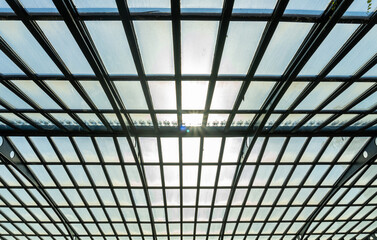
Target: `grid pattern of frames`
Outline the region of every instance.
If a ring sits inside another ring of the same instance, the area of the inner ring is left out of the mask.
[[[178,240],[363,239],[368,240],[377,238],[377,67],[377,3],[364,0],[179,0],[0,0],[0,239],[40,240],[61,240],[75,237],[81,240]],[[5,145],[14,151],[12,156],[5,154]],[[364,154],[366,148],[373,150]]]

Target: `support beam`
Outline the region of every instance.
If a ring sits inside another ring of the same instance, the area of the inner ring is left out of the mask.
[[[22,156],[17,153],[15,149],[8,140],[4,137],[0,135],[0,156],[3,161],[7,164],[11,165],[25,177],[37,190],[44,198],[49,204],[53,210],[62,222],[64,226],[69,234],[71,239],[74,240],[78,239],[78,235],[74,229],[70,226],[68,221],[63,213],[61,213],[56,203],[49,196],[44,190],[42,186],[39,181],[25,163],[25,160],[23,160]]]
[[[375,137],[370,139],[368,143],[358,154],[353,160],[351,165],[343,174],[338,180],[335,184],[330,192],[324,197],[319,206],[312,214],[307,220],[303,227],[300,230],[296,236],[296,239],[299,240],[303,239],[308,229],[314,220],[328,202],[346,182],[350,179],[359,171],[365,166],[371,163],[377,159],[377,138]]]

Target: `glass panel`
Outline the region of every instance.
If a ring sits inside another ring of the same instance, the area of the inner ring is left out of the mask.
[[[317,156],[317,155],[321,150],[325,144],[327,140],[327,138],[325,137],[313,137],[308,145],[305,150],[300,160],[300,162],[313,162]]]
[[[272,171],[274,167],[272,166],[271,166],[264,165],[260,166],[255,177],[253,184],[253,186],[264,186],[266,185]]]
[[[377,92],[375,92],[355,106],[350,110],[369,110],[377,105]]]
[[[296,52],[299,48],[302,42],[311,28],[313,24],[309,23],[294,23],[280,22],[271,40],[256,72],[256,75],[282,75],[288,65]],[[279,53],[279,58],[276,57],[276,53]]]
[[[104,63],[107,70],[110,74],[126,74],[137,75],[135,66],[123,27],[121,21],[86,21],[85,23],[89,31],[99,53]]]
[[[146,138],[142,137],[144,138],[140,138],[140,142],[141,152],[143,154],[143,158],[144,162],[159,162],[157,145],[157,141],[156,138]]]
[[[22,70],[18,68],[16,64],[12,61],[0,50],[0,60],[2,64],[0,66],[0,73],[6,75],[25,75]],[[0,8],[0,12],[2,12],[2,8]],[[1,1],[0,3],[1,5]]]
[[[207,122],[207,126],[216,127],[220,127],[224,128],[227,122],[227,120],[229,116],[229,114],[209,114],[208,117]]]
[[[1,13],[5,12],[3,13],[8,13],[12,12],[13,14],[13,11],[9,6],[5,0],[0,0],[0,11]]]
[[[61,124],[67,129],[70,130],[82,130],[82,129],[78,123],[72,118],[67,114],[63,113],[51,113],[52,116]]]
[[[219,155],[222,139],[220,138],[204,138],[202,163],[203,162],[218,162]]]
[[[301,71],[299,75],[318,75],[323,68],[328,64],[331,59],[336,53],[343,45],[351,35],[355,31],[359,25],[357,24],[336,24],[336,25],[329,34],[309,60]]]
[[[275,7],[277,0],[256,0],[252,1],[248,0],[235,0],[233,9],[233,13],[264,13],[264,14],[268,13],[272,13]]]
[[[90,66],[69,30],[63,21],[36,21],[54,48],[67,66],[70,72],[74,74],[94,74]]]
[[[127,2],[131,13],[134,12],[170,12],[170,1],[168,0],[128,0]]]
[[[197,186],[197,180],[198,170],[198,166],[183,166],[183,186]]]
[[[269,138],[268,141],[267,145],[264,151],[263,156],[261,160],[261,162],[276,162],[277,160],[277,158],[280,152],[282,147],[285,140],[285,138],[280,138],[272,137],[274,138]]]
[[[223,0],[212,0],[208,1],[194,0],[181,0],[181,12],[184,13],[188,12],[213,13],[221,13],[223,4]]]
[[[363,75],[362,77],[377,77],[377,65],[375,65],[375,66],[371,68],[368,72]]]
[[[0,113],[0,117],[7,121],[11,124],[15,125],[14,126],[23,130],[36,130],[36,129],[24,120],[16,115],[12,113]]]
[[[251,123],[255,116],[255,114],[236,114],[231,125],[232,128],[239,127],[244,128],[248,127]]]
[[[86,124],[87,128],[88,126],[91,130],[106,131],[107,129],[101,121],[97,116],[96,114],[86,113],[81,113],[76,115]]]
[[[57,13],[58,11],[55,6],[51,0],[20,0],[21,3],[26,10],[30,13]]]
[[[316,114],[309,120],[299,129],[302,131],[311,131],[317,128],[323,124],[328,119],[334,115],[330,114]]]
[[[200,126],[202,125],[203,115],[204,114],[182,114],[182,124],[186,126]]]
[[[325,151],[322,155],[318,162],[332,162],[336,156],[341,150],[345,144],[346,144],[349,139],[348,137],[334,137],[331,141],[329,145],[327,147]]]
[[[356,114],[345,114],[341,115],[326,126],[321,130],[328,131],[335,130],[345,125],[346,124],[352,119],[358,115]]]
[[[51,88],[68,107],[72,109],[90,109],[90,108],[71,84],[70,82],[66,81],[59,81],[55,80],[57,81],[46,81],[47,85]]]
[[[220,173],[219,177],[218,186],[229,186],[229,188],[232,184],[232,183],[236,168],[236,166],[221,166]]]
[[[341,84],[340,82],[321,82],[307,95],[295,109],[296,110],[313,110],[315,109],[337,89]]]
[[[243,140],[243,138],[239,137],[228,137],[226,139],[223,153],[222,162],[232,162],[236,163],[238,159],[238,155],[239,155]]]
[[[27,80],[18,80],[16,81],[12,81],[13,85],[14,84],[29,97],[42,108],[45,109],[62,109],[35,83],[33,81]]]
[[[199,150],[200,144],[200,138],[182,138],[182,160],[184,163],[187,162],[191,162],[195,163],[199,162],[199,154],[200,148]]]
[[[357,70],[371,59],[377,51],[377,45],[374,44],[377,37],[377,26],[374,26],[351,50],[336,66],[329,74],[329,76],[348,76],[354,74]]]
[[[307,82],[293,82],[287,90],[279,102],[275,109],[278,110],[287,110],[296,99],[303,91],[305,88],[309,83]]]
[[[49,120],[41,114],[37,113],[24,113],[24,115],[30,119],[37,125],[43,129],[48,130],[58,130],[59,128]]]
[[[182,109],[185,110],[204,110],[205,106],[207,93],[208,85],[208,81],[182,81],[181,85],[182,89]]]
[[[363,93],[365,91],[373,85],[375,84],[373,83],[367,83],[363,82],[363,83],[358,82],[353,84],[345,90],[324,108],[324,110],[340,110],[344,108]]]
[[[156,117],[158,122],[158,126],[161,127],[171,127],[178,126],[177,119],[177,114],[156,114]]]
[[[161,138],[161,147],[163,162],[166,163],[174,163],[172,162],[178,163],[179,161],[179,147],[178,138]]]
[[[92,142],[91,138],[87,137],[75,137],[74,140],[77,145],[82,156],[85,162],[99,162],[99,159],[95,149]]]
[[[148,83],[153,103],[154,110],[155,109],[159,109],[157,110],[164,109],[162,110],[171,109],[176,109],[176,99],[175,86],[175,82],[173,81],[149,81]]]
[[[21,21],[0,21],[0,34],[4,39],[17,54],[38,74],[61,74],[59,70],[43,49],[27,29]],[[39,61],[35,61],[36,58]]]
[[[344,15],[347,16],[366,16],[370,15],[374,12],[376,11],[377,5],[375,1],[354,1],[345,13]]]
[[[240,87],[241,87],[242,83],[241,81],[217,81],[215,87],[212,99],[211,106],[211,110],[217,110],[221,109],[228,110],[232,109],[238,95]]]
[[[179,179],[180,177],[180,171],[178,166],[164,166],[164,172],[165,186],[173,186],[178,187],[180,183]]]
[[[153,123],[150,114],[130,114],[131,119],[134,125],[137,127],[147,126],[152,127],[153,125]]]
[[[145,73],[148,74],[168,74],[170,75],[174,73],[173,48],[172,31],[172,25],[170,21],[133,21],[135,31],[139,46],[141,56],[143,61]]]
[[[115,82],[114,82],[116,87],[119,92],[121,98],[127,109],[133,109],[144,110],[148,109],[148,108],[143,92],[141,85],[139,81],[117,81]]]
[[[270,186],[282,186],[285,181],[286,181],[288,174],[289,174],[292,167],[293,166],[287,165],[279,165],[277,168],[275,173],[274,176],[271,181]]]
[[[371,114],[369,115],[368,115],[355,122],[345,129],[347,131],[356,131],[368,125],[373,121],[376,121],[377,119],[377,114]]]
[[[212,188],[215,184],[215,180],[217,171],[217,166],[213,166],[203,165],[202,168],[202,172],[200,182],[200,186],[212,186]]]
[[[11,107],[21,109],[33,109],[32,107],[25,102],[15,94],[2,84],[0,82],[0,99],[10,106]]]
[[[60,161],[51,145],[46,137],[31,137],[30,139],[41,154],[45,161],[48,162],[60,162]]]
[[[110,12],[118,12],[117,6],[115,0],[105,0],[107,1],[99,0],[73,0],[74,5],[75,5],[78,12],[101,12],[105,13]]]
[[[181,24],[182,60],[182,74],[205,74],[209,75],[211,71],[212,63],[216,41],[216,38],[218,26],[218,22],[212,21],[182,21]]]
[[[277,128],[278,131],[286,131],[291,130],[299,124],[304,117],[306,117],[306,114],[290,114],[283,120]]]
[[[66,162],[80,162],[79,158],[78,158],[74,149],[71,143],[69,138],[65,137],[53,137],[53,141]]]
[[[149,186],[162,186],[161,179],[160,171],[160,167],[158,166],[146,166],[144,167],[145,171],[146,178],[148,185]]]
[[[98,109],[113,109],[101,85],[98,81],[80,81],[80,83],[84,89]]]
[[[238,75],[246,75],[250,66],[251,62],[253,58],[266,24],[265,22],[236,22],[230,21],[229,27],[219,70],[219,75],[229,74]]]
[[[245,94],[241,103],[239,110],[259,110],[269,94],[273,87],[275,83],[273,82],[251,82],[246,93]]]
[[[328,0],[291,0],[287,6],[285,11],[284,14],[305,15],[321,15],[328,5],[330,1]]]

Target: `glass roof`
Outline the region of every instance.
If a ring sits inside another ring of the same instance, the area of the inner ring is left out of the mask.
[[[65,0],[0,0],[0,240],[11,240],[309,240],[316,239],[369,240],[377,238],[377,53],[376,1],[292,0],[288,1],[266,0]]]

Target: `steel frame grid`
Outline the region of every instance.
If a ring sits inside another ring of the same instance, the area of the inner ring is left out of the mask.
[[[175,75],[171,80],[175,80],[176,84],[177,107],[178,117],[179,124],[181,120],[181,115],[183,111],[180,108],[180,82],[186,78],[180,74],[180,64],[176,64],[180,62],[180,51],[178,51],[180,48],[180,20],[225,20],[224,27],[220,27],[217,41],[216,46],[215,56],[221,56],[214,58],[214,62],[219,61],[211,66],[213,66],[212,74],[209,78],[200,76],[199,75],[197,79],[210,80],[212,85],[209,89],[209,93],[213,93],[214,83],[216,80],[222,79],[222,77],[217,77],[218,68],[218,64],[221,58],[222,50],[225,39],[226,30],[220,30],[226,28],[227,28],[227,24],[231,21],[258,21],[262,20],[267,21],[273,21],[274,16],[265,16],[251,15],[253,14],[243,16],[242,14],[236,15],[229,15],[229,8],[228,10],[228,14],[223,14],[227,11],[224,8],[222,14],[216,15],[187,14],[181,14],[179,6],[175,1],[172,1],[172,12],[171,17],[169,14],[160,16],[159,14],[151,14],[136,16],[132,14],[127,13],[127,3],[123,1],[117,1],[118,6],[122,6],[118,9],[122,9],[121,13],[112,15],[110,14],[103,15],[99,14],[88,14],[80,15],[76,13],[73,17],[76,22],[79,22],[85,20],[122,20],[124,25],[125,24],[132,27],[132,20],[142,20],[155,19],[164,20],[162,19],[172,20],[173,27],[174,49]],[[153,107],[146,82],[148,80],[149,82],[149,77],[144,75],[142,68],[143,68],[140,56],[140,53],[136,52],[138,48],[137,47],[136,37],[134,33],[127,28],[126,31],[127,38],[133,42],[133,46],[136,48],[132,48],[133,52],[134,59],[138,67],[139,77],[143,78],[143,89],[146,94],[149,107],[150,111],[147,112],[152,113],[152,120],[156,123]],[[261,131],[256,136],[304,136],[330,136],[357,136],[365,134],[367,136],[373,136],[374,132],[370,132],[366,133],[361,130],[353,133],[346,133],[341,130],[335,133],[329,132],[321,132],[317,133],[313,132],[305,133],[305,134],[293,132],[283,133],[274,133],[273,128],[272,131],[265,132]],[[78,85],[74,85],[76,89],[84,100],[88,103],[95,114],[98,114],[98,117],[103,121],[109,132],[102,135],[113,136],[114,141],[116,141],[115,136],[120,136],[116,133],[114,133],[106,120],[102,114],[105,111],[99,111],[82,89],[79,84],[75,83],[75,79],[80,79],[73,76],[69,73],[68,68],[64,75],[65,75],[64,79],[67,79]],[[57,15],[53,16],[48,14],[44,15],[33,14],[29,15],[28,14],[24,15],[17,13],[17,16],[10,14],[0,14],[0,19],[4,19],[9,20],[16,19],[23,20],[24,24],[28,26],[29,22],[34,21],[38,19],[55,20],[60,19],[64,19],[64,17]],[[161,160],[162,156],[161,150],[160,137],[167,135],[168,136],[177,136],[176,132],[169,133],[165,133],[154,124],[154,132],[148,132],[144,130],[135,130],[132,125],[132,122],[130,121],[131,128],[131,132],[134,135],[139,137],[145,134],[158,137],[160,166],[162,166]],[[94,132],[90,129],[81,121],[79,117],[76,117],[75,113],[76,112],[66,108],[62,108],[69,114],[80,124],[82,128],[88,131],[84,133],[79,133],[83,136],[91,136],[92,141],[96,147],[96,151],[98,156],[102,159],[101,154],[96,143],[94,139],[95,136],[101,136],[101,133]],[[29,135],[31,136],[35,134],[37,135],[39,134],[43,136],[50,136],[49,139],[50,143],[54,146],[50,137],[55,135],[70,136],[70,140],[74,146],[75,146],[72,136],[76,136],[75,133],[65,133],[67,132],[60,133],[49,131],[44,131],[40,129],[39,133],[32,133],[22,134],[22,132],[17,133],[15,130],[6,134],[9,135],[17,134],[24,135]],[[323,22],[323,16],[317,17],[303,17],[283,16],[279,16],[280,19],[277,20],[276,25],[277,25],[279,21],[316,22],[315,23],[319,24]],[[60,68],[64,68],[64,65],[57,54],[54,51],[52,46],[45,39],[42,41],[38,40],[54,61]],[[357,23],[361,23],[366,25],[370,27],[376,23],[371,21],[373,20],[362,18],[357,18],[353,19],[349,18],[338,18],[337,22]],[[221,152],[223,151],[225,139],[225,136],[229,136],[221,132],[213,133],[209,132],[209,134],[206,133],[192,136],[201,136],[201,143],[200,158],[202,158],[203,138],[205,136],[211,136],[211,134],[215,134],[212,136],[223,136],[222,141]],[[21,59],[17,60],[18,56],[13,53],[8,53],[8,56],[15,60],[17,64],[23,66],[27,66]],[[205,120],[208,116],[210,103],[212,94],[208,94],[206,104],[206,110],[202,111],[206,114],[204,118]],[[22,115],[21,111],[13,110],[8,106],[8,110],[12,111],[35,127],[35,124]],[[28,71],[28,79],[34,79],[34,81],[40,80],[44,78],[49,79],[48,77],[40,77],[32,73],[32,71]],[[183,165],[181,157],[182,153],[182,135],[179,139],[180,163],[181,173],[182,171],[182,167]],[[218,167],[217,169],[216,180],[214,191],[221,187],[217,186],[218,179],[221,166],[224,166],[217,163]],[[227,129],[226,132],[230,132],[230,136],[244,136],[246,132],[236,132],[232,133],[232,131]],[[52,97],[53,95],[53,99],[57,99],[57,102],[62,104],[59,98],[55,97],[53,92],[49,90],[47,86],[43,86]],[[143,176],[143,162],[141,159],[141,165],[138,165],[139,172],[140,176]],[[197,214],[199,195],[199,188],[197,188],[197,201],[195,215],[196,215],[195,219],[197,219]],[[4,79],[22,79],[22,77],[14,76],[3,76]],[[121,111],[127,115],[128,111],[120,109],[116,111],[121,122],[122,118],[119,115]],[[182,200],[181,202],[181,238],[185,237],[182,233],[183,232],[182,225]],[[42,115],[47,116],[48,119],[55,120],[42,110],[41,111]],[[236,112],[236,107],[233,107],[230,118],[231,119]],[[211,212],[213,211],[213,206],[216,194],[214,194],[212,199]],[[111,84],[111,76],[105,76],[107,82]],[[117,149],[119,157],[121,158],[119,144],[116,144]],[[112,100],[114,96],[112,93],[107,92],[108,97],[110,95],[109,99]],[[99,59],[98,53],[94,50],[94,58]],[[341,128],[343,129],[350,125],[354,121],[351,121]],[[365,98],[365,95],[364,97],[357,99],[353,105]],[[284,5],[289,1],[279,1],[279,4]],[[24,99],[29,99],[20,92],[16,94],[21,95]],[[357,120],[362,117],[365,112],[361,112],[359,116],[355,121]],[[34,35],[36,30],[31,27],[29,29]],[[261,115],[268,112],[262,111],[255,112]],[[284,76],[279,79],[279,82],[285,82]],[[364,129],[375,124],[376,120],[364,128]],[[339,115],[347,111],[343,110],[335,114]],[[144,184],[143,190],[144,189],[146,196],[148,196],[147,191]],[[352,45],[344,55],[356,44],[358,40]],[[77,154],[81,154],[80,153],[76,145],[75,149]],[[231,121],[228,120],[227,124],[227,128],[229,128]],[[246,77],[244,83],[249,83],[248,77]],[[345,85],[346,85],[349,79],[342,79],[342,81],[346,82]],[[251,131],[247,133],[248,136],[255,133]],[[208,225],[207,240],[210,235],[208,234],[210,227]],[[119,97],[115,97],[115,100],[120,103]],[[223,77],[228,80],[231,80],[232,77]],[[284,148],[283,147],[279,155],[281,157]],[[222,239],[226,234],[222,233],[220,236]],[[375,108],[369,112],[370,113],[375,113]],[[59,154],[55,145],[54,149],[57,154]],[[153,221],[153,216],[150,211],[151,221]],[[239,235],[235,234],[235,229],[232,238]],[[243,156],[241,150],[240,157],[240,161]],[[259,159],[260,159],[264,151],[261,151]],[[305,146],[300,150],[304,153]],[[181,200],[182,198],[182,188],[180,191]],[[200,170],[202,164],[200,160],[199,168]],[[139,228],[141,231],[140,222],[138,219]],[[195,230],[197,221],[195,220],[194,230]],[[137,212],[134,206],[135,215],[137,216]],[[13,1],[7,0],[9,3],[13,4]],[[101,82],[102,76],[97,78]],[[266,138],[264,147],[268,143]],[[288,142],[288,139],[286,139],[284,147]],[[310,171],[306,174],[306,179],[309,175]],[[92,179],[91,181],[92,186],[95,186]],[[283,115],[287,115],[290,113],[284,112]],[[78,34],[73,34],[76,39]],[[318,79],[313,79],[312,82],[313,83]],[[369,81],[375,81],[375,79],[369,79]],[[271,175],[269,181],[271,181],[273,175]],[[170,78],[162,77],[162,79],[168,79]],[[334,94],[332,97],[336,97],[338,95]],[[162,175],[162,181],[164,181],[163,173]],[[198,184],[200,179],[199,180],[200,173],[198,176]],[[256,66],[255,65],[253,60],[252,66]],[[263,198],[264,197],[260,198],[260,204]],[[8,82],[9,86],[12,86],[10,82]],[[31,106],[37,106],[35,103]],[[306,145],[310,142],[308,139]],[[276,165],[273,170],[276,171]],[[23,8],[21,7],[22,10],[17,10],[22,12]],[[324,151],[325,147],[323,147],[322,152]],[[145,178],[143,183],[146,184]],[[89,77],[86,79],[94,79]],[[232,79],[236,79],[240,77],[236,77]],[[12,91],[16,92],[16,89],[12,90]],[[134,156],[136,153],[134,148],[134,150]],[[221,155],[220,153],[219,159],[221,159]],[[150,206],[146,207],[150,210]],[[227,206],[230,206],[230,201]],[[258,235],[263,236],[263,233]],[[1,48],[4,49],[6,45]],[[157,78],[151,77],[155,80]],[[293,79],[296,81],[297,77]],[[252,145],[248,147],[251,149]],[[28,100],[29,102],[32,103],[32,101]],[[32,142],[28,139],[29,143]],[[329,144],[330,140],[326,143]],[[310,168],[313,169],[314,165]],[[111,180],[110,182],[108,178],[108,180],[111,185]],[[316,48],[314,48],[313,51],[314,52]],[[370,65],[371,68],[374,65]],[[330,78],[329,81],[333,81]],[[206,120],[202,121],[206,123]],[[162,167],[161,169],[162,173],[163,171]],[[256,173],[254,172],[254,178]],[[164,190],[167,187],[163,187]],[[233,186],[232,189],[236,189]],[[292,198],[291,201],[292,202],[294,198]],[[73,6],[72,2],[70,5]],[[129,140],[129,136],[127,133],[128,138]],[[260,231],[261,233],[263,226]],[[273,30],[271,34],[272,37]],[[374,91],[372,90],[370,94]],[[243,95],[241,94],[239,98]],[[135,160],[139,158],[136,157]],[[296,194],[299,192],[297,190]],[[299,213],[295,216],[297,217]],[[239,217],[242,215],[240,213]],[[166,222],[166,223],[168,227],[168,223]],[[226,2],[223,4],[226,5]],[[74,7],[71,8],[74,10]],[[264,47],[267,48],[267,45]],[[132,197],[132,194],[129,195]],[[350,108],[349,106],[347,110]],[[61,190],[59,186],[60,192]],[[264,195],[266,191],[264,191]],[[251,227],[251,223],[249,227]],[[288,231],[288,227],[286,231]],[[169,233],[167,236],[169,237]],[[273,111],[269,112],[272,113]],[[50,50],[47,49],[50,48]],[[106,72],[106,70],[103,71]],[[359,79],[356,80],[359,81]],[[182,184],[182,178],[181,181]]]

